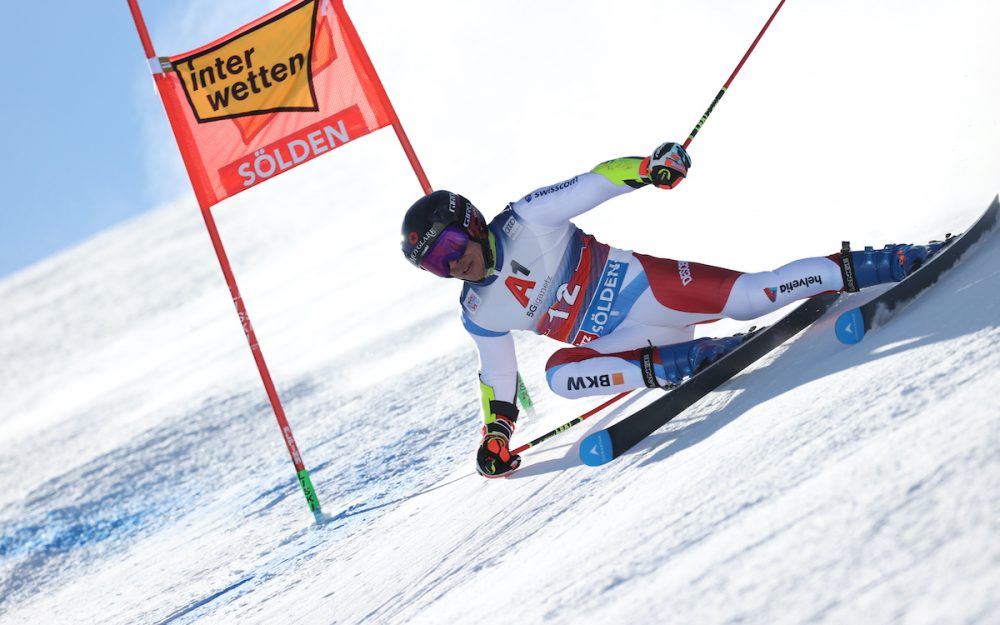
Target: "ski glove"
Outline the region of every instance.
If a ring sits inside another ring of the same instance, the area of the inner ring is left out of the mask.
[[[640,165],[640,174],[643,178],[647,178],[653,184],[662,189],[672,189],[684,179],[691,164],[690,156],[681,144],[667,142],[656,148],[651,156],[644,159]]]
[[[477,454],[477,472],[484,477],[489,478],[503,477],[517,469],[521,461],[520,456],[510,454],[509,441],[513,433],[518,412],[514,403],[492,400],[490,404],[491,411],[495,414],[495,419],[483,427],[483,436]]]

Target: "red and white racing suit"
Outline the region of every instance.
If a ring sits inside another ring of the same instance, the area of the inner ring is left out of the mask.
[[[793,302],[825,291],[841,291],[843,283],[839,265],[830,257],[800,259],[769,272],[747,273],[691,262],[658,258],[605,245],[570,222],[571,218],[642,185],[637,176],[622,175],[637,168],[639,159],[619,159],[600,164],[595,170],[532,192],[509,206],[489,224],[495,260],[492,273],[481,283],[466,283],[461,295],[462,321],[478,347],[485,416],[490,423],[489,399],[515,401],[517,366],[512,330],[528,330],[575,346],[556,350],[545,368],[551,390],[566,397],[616,393],[646,386],[640,367],[639,352],[645,347],[667,345],[693,339],[695,324],[726,318],[749,321]],[[658,383],[668,381],[657,374]]]

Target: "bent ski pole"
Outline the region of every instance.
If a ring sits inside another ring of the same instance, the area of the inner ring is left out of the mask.
[[[739,63],[699,121],[682,145],[686,150],[689,145],[715,107],[726,92],[733,80],[740,70],[784,3],[785,0],[781,0]]]
[[[621,399],[632,392],[631,390],[619,394],[604,402],[596,407],[553,430],[511,451],[511,453],[516,455],[553,437],[585,420],[600,411]]]

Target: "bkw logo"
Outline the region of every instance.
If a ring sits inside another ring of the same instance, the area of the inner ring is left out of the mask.
[[[594,388],[604,388],[616,385],[620,385],[624,383],[624,377],[622,373],[616,373],[609,375],[607,374],[595,376],[583,376],[569,377],[567,380],[567,390],[576,390]]]

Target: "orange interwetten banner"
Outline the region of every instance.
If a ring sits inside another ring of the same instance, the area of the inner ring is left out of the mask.
[[[156,60],[156,81],[200,206],[204,209],[359,137],[398,121],[339,0],[295,0],[218,40],[195,50]]]

